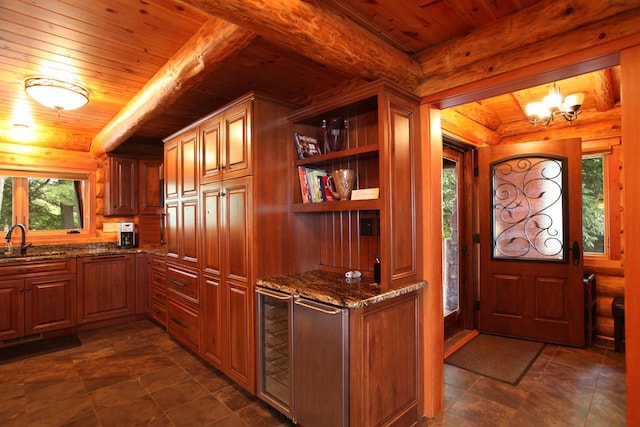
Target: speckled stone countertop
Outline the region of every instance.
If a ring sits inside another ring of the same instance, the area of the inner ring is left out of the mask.
[[[151,253],[159,255],[166,255],[166,245],[160,245],[151,247],[135,248],[119,248],[115,242],[96,242],[98,243],[76,244],[48,245],[28,246],[26,255],[20,255],[20,250],[19,246],[14,245],[13,253],[9,255],[5,254],[5,247],[0,246],[0,265],[26,262],[87,256],[103,256],[124,254],[131,253]]]
[[[380,286],[367,278],[348,281],[343,274],[317,270],[301,273],[276,276],[257,280],[258,286],[299,296],[345,308],[356,308],[380,302],[427,286],[426,282],[418,282],[405,286],[382,292]]]

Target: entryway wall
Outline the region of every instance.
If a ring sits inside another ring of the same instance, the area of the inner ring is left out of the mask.
[[[430,284],[426,291],[423,339],[426,350],[423,365],[425,373],[425,416],[435,416],[442,406],[443,396],[442,333],[443,322],[441,312],[441,267],[442,259],[440,251],[441,233],[429,234],[428,230],[441,230],[440,199],[440,181],[439,177],[442,155],[441,109],[483,98],[497,93],[495,87],[500,86],[504,93],[510,85],[513,90],[526,79],[531,85],[601,68],[608,65],[596,65],[615,57],[622,66],[622,97],[624,101],[622,114],[623,154],[625,158],[640,158],[640,123],[637,119],[640,115],[640,82],[636,79],[640,71],[640,45],[637,40],[623,40],[617,44],[590,49],[531,66],[526,70],[520,70],[509,77],[501,76],[495,77],[441,94],[435,94],[424,99],[421,109],[421,131],[422,151],[420,159],[423,169],[432,172],[423,176],[420,185],[426,211],[431,213],[426,223],[422,237],[425,247],[423,262],[425,278]],[[637,261],[624,263],[625,277],[640,277],[640,229],[640,197],[640,168],[625,168],[623,172],[625,216],[621,224],[626,236],[626,245],[622,248],[626,258]],[[626,389],[628,401],[633,401],[640,393],[640,369],[635,362],[640,356],[640,329],[627,327],[626,341],[627,377]],[[626,322],[629,326],[640,324],[640,286],[625,286]],[[640,425],[640,405],[627,405],[627,421],[629,425]]]

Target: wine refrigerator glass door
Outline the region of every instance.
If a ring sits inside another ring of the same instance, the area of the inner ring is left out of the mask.
[[[262,288],[256,288],[257,299],[258,341],[258,396],[273,407],[295,422],[292,400],[292,304],[293,296]]]

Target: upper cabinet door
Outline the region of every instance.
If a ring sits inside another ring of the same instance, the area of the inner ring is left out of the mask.
[[[180,196],[185,197],[196,196],[198,193],[198,161],[197,128],[180,137],[179,146],[180,157],[179,168],[179,174]]]
[[[112,156],[108,157],[107,174],[107,182],[105,196],[104,215],[134,215],[138,213],[137,189],[137,160],[132,158]]]
[[[164,147],[164,169],[165,191],[165,198],[168,200],[172,200],[178,198],[178,143],[180,136],[172,140],[167,142]]]
[[[139,164],[139,214],[157,214],[161,212],[164,206],[161,184],[162,180],[162,169],[163,167],[161,159],[140,159]]]
[[[224,129],[223,162],[223,172],[224,178],[240,177],[252,174],[251,155],[251,111],[252,101],[247,101],[226,111],[223,116]]]
[[[221,125],[222,117],[218,115],[205,122],[200,127],[200,183],[207,183],[221,179],[222,169],[222,147],[221,140],[222,136]]]

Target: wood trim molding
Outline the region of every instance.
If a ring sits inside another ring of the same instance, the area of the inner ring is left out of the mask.
[[[640,288],[633,280],[640,277],[640,229],[640,198],[636,195],[640,194],[640,168],[634,167],[623,168],[625,219],[623,227],[625,233],[624,264],[625,286],[626,362],[627,426],[640,425],[640,406],[632,404],[640,394],[640,368],[637,362],[640,357],[640,330],[637,326],[640,322]],[[621,92],[623,113],[622,117],[622,153],[624,159],[635,159],[640,158],[640,123],[637,119],[640,115],[640,81],[637,77],[640,72],[640,45],[621,52]]]

